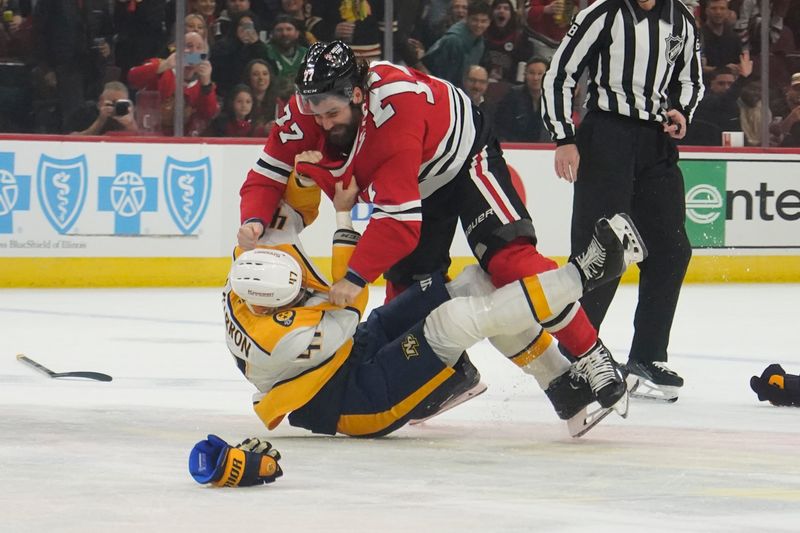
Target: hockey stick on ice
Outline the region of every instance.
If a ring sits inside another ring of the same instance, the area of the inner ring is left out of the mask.
[[[112,381],[112,376],[103,373],[87,371],[77,371],[57,373],[47,368],[22,354],[19,354],[15,357],[21,362],[28,365],[51,378],[83,378],[106,382]]]

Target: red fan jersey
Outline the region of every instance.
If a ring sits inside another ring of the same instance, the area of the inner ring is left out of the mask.
[[[431,77],[412,69],[383,62],[371,64],[367,79],[367,98],[363,107],[364,115],[347,160],[328,172],[307,163],[298,168],[299,173],[313,177],[329,197],[333,197],[335,181],[354,176],[362,192],[361,200],[374,203],[372,218],[349,263],[349,268],[367,281],[372,281],[413,250],[418,243],[422,219],[421,201],[453,179],[469,157],[476,134],[472,116],[471,103],[465,94],[446,81]],[[295,155],[306,150],[320,150],[326,153],[324,133],[311,116],[301,114],[293,98],[271,132],[260,159],[249,173],[241,191],[241,221],[255,218],[270,221],[292,169]]]

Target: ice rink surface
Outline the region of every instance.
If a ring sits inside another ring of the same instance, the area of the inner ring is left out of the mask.
[[[269,435],[250,408],[252,388],[239,373],[225,347],[219,289],[42,290],[0,290],[0,532],[323,531],[508,532],[521,531],[632,531],[663,532],[800,531],[800,409],[775,407],[757,401],[747,382],[774,361],[793,373],[800,373],[800,285],[687,285],[682,295],[672,337],[670,364],[688,381],[677,404],[632,402],[628,420],[612,415],[582,439],[571,439],[535,382],[482,343],[469,352],[490,388],[483,396],[431,421],[378,440],[319,437],[283,425]],[[193,443],[214,432],[233,444],[248,436],[267,436],[282,453],[285,476],[272,485],[238,489],[211,489],[196,484],[188,474],[187,457]],[[619,361],[626,361],[636,294],[633,286],[622,286],[601,335]],[[48,379],[16,361],[20,351],[57,371],[92,370],[112,374],[113,383]],[[372,302],[381,301],[382,290],[373,288]]]

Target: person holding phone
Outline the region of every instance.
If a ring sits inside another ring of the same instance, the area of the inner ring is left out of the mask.
[[[238,15],[247,11],[251,11],[251,4],[250,0],[226,0],[225,7],[218,16],[213,32],[212,43],[222,39],[231,32],[232,23],[233,19]]]
[[[240,82],[242,74],[247,64],[254,59],[266,59],[267,55],[266,44],[260,40],[258,30],[256,16],[250,11],[244,11],[233,16],[227,35],[213,46],[211,56],[214,69],[214,79],[218,85],[220,94],[226,96],[234,85]]]
[[[209,60],[207,44],[201,35],[195,32],[190,32],[185,34],[184,63],[182,79],[184,102],[184,134],[189,135],[198,135],[206,128],[208,123],[219,111],[219,105],[217,100],[216,85],[212,80],[212,66]],[[177,75],[175,71],[176,52],[165,59],[153,58],[141,65],[131,69],[128,75],[129,85],[139,90],[159,91],[161,105],[161,128],[164,135],[173,135],[174,109],[174,98]]]
[[[96,117],[89,127],[80,131],[73,131],[71,135],[134,135],[138,133],[138,126],[134,116],[134,107],[129,97],[128,87],[119,82],[110,82],[104,85],[103,91],[99,97],[96,106]]]

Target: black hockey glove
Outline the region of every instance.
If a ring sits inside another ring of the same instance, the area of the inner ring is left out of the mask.
[[[281,457],[279,452],[273,448],[268,441],[250,437],[234,447],[215,435],[208,435],[208,439],[198,442],[192,449],[189,459],[189,469],[192,476],[198,483],[229,487],[258,485],[272,482],[283,474],[278,462]]]
[[[781,366],[777,364],[771,364],[764,371],[760,377],[756,376],[751,376],[750,385],[753,391],[757,393],[759,401],[768,401],[772,404],[778,406],[800,406],[800,376],[787,374]]]

